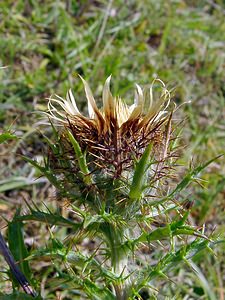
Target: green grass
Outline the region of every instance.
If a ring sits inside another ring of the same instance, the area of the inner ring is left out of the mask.
[[[45,149],[42,136],[35,130],[39,116],[32,112],[47,109],[47,97],[55,93],[63,97],[71,86],[80,109],[85,111],[86,105],[82,84],[77,74],[82,75],[89,83],[100,104],[102,86],[106,78],[112,73],[112,92],[130,102],[133,97],[134,84],[148,85],[156,75],[167,83],[170,89],[175,87],[174,100],[178,105],[191,100],[192,104],[185,104],[180,108],[178,113],[180,120],[185,119],[181,136],[185,146],[183,159],[178,163],[185,165],[203,163],[224,152],[225,146],[224,97],[224,59],[225,25],[224,21],[225,7],[223,0],[211,1],[153,1],[112,1],[43,1],[1,1],[0,6],[0,66],[9,66],[0,70],[0,121],[4,130],[9,130],[19,138],[5,143],[1,147],[3,162],[0,172],[0,208],[4,217],[11,220],[16,207],[21,205],[26,211],[25,198],[30,204],[32,200],[40,207],[46,205],[54,211],[59,204],[52,195],[52,188],[45,180],[33,181],[39,174],[29,165],[21,159],[20,154],[35,158],[41,158]],[[162,289],[160,299],[173,299],[183,299],[187,297],[195,299],[223,299],[222,275],[224,244],[219,244],[215,250],[216,256],[204,252],[195,259],[194,263],[198,266],[211,289],[210,293],[205,287],[203,277],[186,266],[171,273],[172,278],[178,285],[169,283]],[[214,230],[217,235],[223,236],[224,228],[224,182],[225,178],[224,157],[221,157],[206,168],[204,172],[200,175],[204,189],[197,184],[189,187],[183,196],[194,201],[191,221],[198,226],[205,224],[205,230],[209,236]],[[36,224],[25,224],[24,228],[28,246],[32,247],[31,237],[36,240],[34,247],[46,245],[46,227]],[[43,264],[41,272],[37,262],[33,260],[30,264],[37,282],[49,277],[54,270],[49,261]],[[58,284],[46,283],[45,290],[47,299],[55,299]],[[53,234],[61,240],[68,235],[63,228]],[[63,299],[68,299],[65,292],[58,291]],[[1,289],[7,285],[1,280]]]

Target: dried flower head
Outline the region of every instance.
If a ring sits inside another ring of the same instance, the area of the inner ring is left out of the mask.
[[[59,124],[63,125],[68,128],[79,144],[82,150],[87,150],[90,160],[95,167],[106,170],[110,174],[117,177],[132,166],[135,160],[140,158],[148,144],[152,142],[154,155],[158,161],[163,160],[167,156],[169,133],[170,114],[167,110],[170,103],[170,94],[165,85],[160,79],[155,79],[148,90],[143,91],[138,84],[136,87],[134,103],[130,106],[125,103],[119,98],[113,97],[110,91],[110,76],[106,81],[103,90],[102,101],[103,99],[103,107],[99,109],[87,82],[81,77],[84,87],[88,104],[88,110],[89,116],[87,117],[80,113],[71,90],[68,92],[65,100],[58,96],[49,98],[48,109],[48,116]],[[155,102],[153,99],[153,87],[156,81],[161,85],[162,89],[160,97]]]

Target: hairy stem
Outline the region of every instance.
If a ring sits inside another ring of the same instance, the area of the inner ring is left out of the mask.
[[[109,246],[110,254],[111,266],[113,271],[119,279],[115,282],[113,284],[116,296],[118,300],[127,300],[127,287],[130,279],[124,279],[128,274],[127,268],[128,256],[128,249],[125,249],[123,245],[125,239],[124,235],[124,231],[122,228],[118,228],[115,224],[111,224],[106,222],[106,223],[102,224],[101,229],[105,237],[108,248]]]

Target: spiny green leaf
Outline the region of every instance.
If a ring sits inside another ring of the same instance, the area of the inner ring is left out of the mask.
[[[195,179],[196,179],[195,177],[210,164],[214,161],[220,157],[222,156],[220,155],[216,157],[206,162],[206,163],[196,167],[190,173],[185,176],[183,180],[179,183],[175,189],[169,196],[170,197],[171,197],[175,194],[181,191],[188,186],[189,183]]]
[[[145,185],[146,175],[146,171],[148,167],[149,163],[149,158],[151,151],[152,147],[151,143],[150,145],[148,145],[143,154],[141,158],[137,164],[135,169],[132,183],[130,189],[129,197],[134,200],[136,199],[140,199]]]
[[[170,226],[171,226],[171,230],[173,230],[180,227],[180,226],[184,225],[186,220],[187,220],[189,213],[189,211],[186,211],[183,217],[178,220],[173,221]]]
[[[203,170],[210,164],[221,156],[220,154],[219,156],[218,156],[195,168],[186,175],[171,193],[165,197],[164,198],[153,201],[149,201],[148,204],[151,206],[158,204],[158,205],[161,204],[170,199],[176,194],[180,192],[186,188],[192,181],[196,180],[197,175]]]
[[[132,242],[135,244],[141,242],[150,242],[159,240],[160,242],[162,239],[171,238],[172,236],[181,235],[194,235],[196,232],[196,235],[201,236],[204,238],[204,236],[200,234],[200,233],[190,226],[186,226],[182,224],[184,224],[184,220],[186,220],[187,214],[185,214],[183,218],[181,220],[175,221],[170,224],[166,225],[168,226],[158,228],[149,233],[145,232],[140,235],[141,236]]]
[[[162,228],[158,228],[153,231],[150,233],[144,233],[134,242],[142,242],[146,241],[150,242],[158,240],[160,240],[171,237],[171,233],[172,233],[169,225],[167,226]]]
[[[73,221],[66,219],[59,215],[58,214],[48,213],[45,212],[32,210],[30,215],[18,216],[15,219],[15,221],[26,221],[30,220],[42,222],[46,223],[50,225],[56,225],[61,226],[72,227],[74,231],[75,230],[78,230],[82,225],[82,223],[74,223]]]
[[[101,287],[97,286],[97,284],[92,281],[88,279],[85,279],[84,282],[84,288],[91,299],[96,300],[116,300],[116,298],[110,290],[106,287]]]
[[[82,152],[78,142],[76,140],[70,131],[68,131],[68,135],[69,139],[73,146],[76,157],[78,161],[79,166],[83,177],[84,182],[88,185],[90,185],[92,182],[87,165],[85,156]]]
[[[76,253],[73,251],[69,251],[67,255],[66,256],[66,260],[70,263],[76,265],[82,266],[83,270],[84,269],[84,265],[87,271],[90,271],[90,269],[100,272],[102,277],[106,278],[111,281],[118,280],[118,277],[113,273],[106,268],[95,259],[92,257],[87,257],[82,254],[78,253]]]
[[[23,156],[22,156],[24,159],[25,160],[35,167],[38,170],[44,175],[45,175],[45,176],[54,186],[59,188],[60,187],[60,183],[55,175],[47,168],[40,165],[35,161],[34,161],[31,159],[27,157]]]
[[[156,265],[152,267],[147,265],[145,269],[144,267],[141,272],[141,276],[140,276],[135,289],[139,290],[149,281],[155,278],[160,277],[161,277],[161,273],[165,275],[166,272],[171,270],[173,268],[179,263],[184,262],[185,264],[187,260],[191,258],[199,252],[204,249],[207,249],[209,242],[210,241],[199,238],[187,245],[182,246],[178,251],[174,252],[170,252],[168,253],[163,257],[161,259]]]
[[[39,249],[32,252],[32,254],[26,259],[32,259],[38,257],[50,257],[51,259],[54,257],[62,260],[78,268],[82,269],[83,274],[87,273],[96,272],[97,272],[99,277],[103,278],[107,278],[107,280],[112,281],[117,281],[118,277],[112,272],[106,268],[94,258],[91,256],[86,256],[79,252],[69,251],[68,253],[68,248],[63,246],[63,244],[58,245],[56,240],[54,239],[53,238],[52,244],[44,249]]]

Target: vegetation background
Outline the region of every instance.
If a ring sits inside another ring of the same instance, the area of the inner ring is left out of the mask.
[[[7,221],[11,221],[18,207],[26,213],[28,203],[34,202],[38,206],[64,210],[58,202],[53,189],[45,178],[39,178],[34,169],[21,159],[21,154],[39,160],[46,150],[40,130],[40,116],[34,112],[47,109],[47,98],[54,93],[64,97],[68,89],[72,87],[77,102],[81,110],[85,111],[86,102],[81,82],[76,74],[80,74],[87,80],[100,103],[102,87],[106,78],[112,73],[112,90],[114,95],[119,95],[128,102],[133,98],[134,84],[138,83],[142,86],[148,84],[157,76],[165,82],[169,88],[173,89],[173,100],[178,105],[191,100],[191,104],[185,104],[180,108],[178,118],[185,120],[182,135],[182,142],[185,146],[180,164],[186,166],[206,161],[224,152],[225,146],[224,74],[225,58],[224,48],[225,44],[225,5],[223,0],[166,0],[137,0],[81,1],[2,0],[0,4],[0,66],[8,66],[0,71],[0,121],[2,130],[14,133],[18,138],[2,145],[0,151],[0,196],[1,230],[4,234]],[[225,275],[224,254],[225,246],[221,243],[215,250],[215,255],[204,251],[194,260],[199,269],[198,275],[188,267],[177,269],[171,276],[172,282],[162,282],[162,287],[166,284],[169,299],[191,299],[225,299],[225,290],[224,285]],[[224,235],[225,227],[224,220],[225,176],[224,157],[209,165],[201,176],[203,187],[193,184],[186,192],[186,197],[194,202],[192,211],[193,225],[205,226],[207,235],[215,232],[220,236]],[[57,284],[50,280],[54,267],[48,259],[36,262],[32,260],[31,267],[34,278],[39,282],[48,299],[69,299]],[[46,245],[50,235],[49,226],[34,222],[27,222],[24,227],[25,243],[28,250]],[[1,257],[0,291],[11,292],[11,286],[7,280],[6,267]],[[53,234],[61,239],[69,233],[63,229],[57,230]]]

